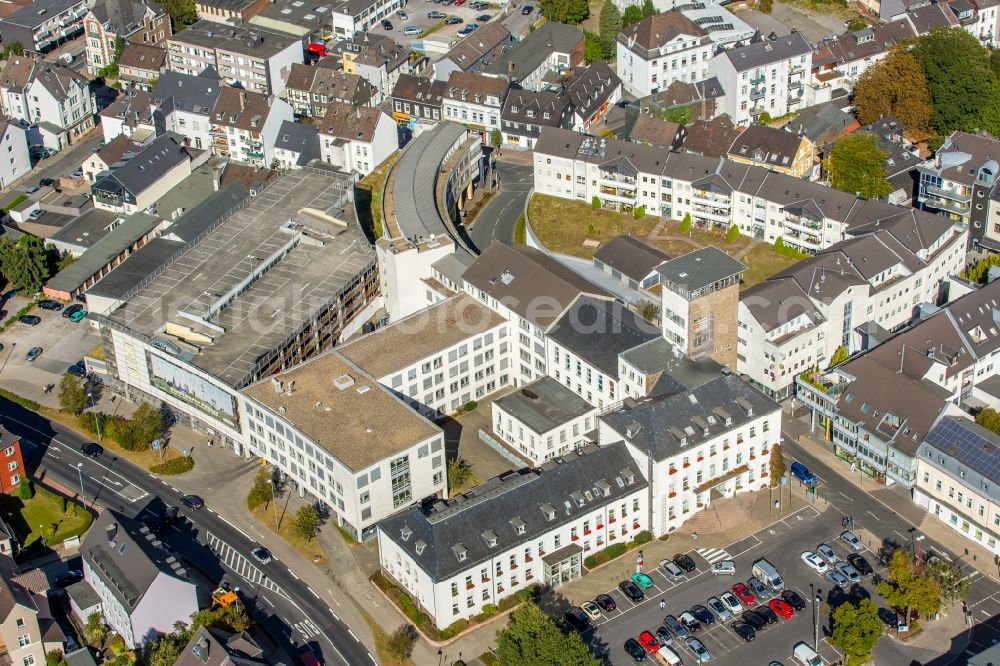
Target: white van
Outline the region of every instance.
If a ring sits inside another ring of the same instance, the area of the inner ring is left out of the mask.
[[[72,63],[75,59],[72,53],[67,52],[59,56],[59,59],[65,62],[67,65]]]
[[[794,660],[803,666],[824,666],[824,662],[815,650],[804,642],[799,641],[793,648],[792,656]]]
[[[678,654],[671,648],[667,646],[661,646],[653,656],[654,660],[666,666],[682,666],[682,661]]]
[[[770,588],[775,592],[781,592],[784,588],[784,583],[775,567],[765,559],[761,558],[754,562],[752,566],[752,575],[762,583]]]

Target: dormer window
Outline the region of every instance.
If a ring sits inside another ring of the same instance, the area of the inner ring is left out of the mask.
[[[417,556],[421,555],[426,547],[426,543],[422,540],[418,540],[415,544],[415,551]]]
[[[526,117],[530,118],[534,118],[534,110],[530,109],[529,109],[527,110],[526,111]]]
[[[497,535],[491,530],[486,530],[481,534],[484,540],[489,548],[496,548],[498,541]]]
[[[543,504],[540,508],[546,519],[546,520],[551,521],[555,519],[556,509],[550,504]]]
[[[401,530],[401,537],[404,542],[408,541],[412,534],[412,530],[408,526],[404,526]]]
[[[546,112],[543,113],[543,118],[546,120],[550,119],[550,113],[546,111]]]
[[[452,549],[455,554],[458,561],[461,562],[465,561],[467,558],[467,550],[462,543],[457,543],[452,546]]]
[[[519,111],[519,107],[515,105],[512,105],[511,110],[512,113],[517,114]]]
[[[514,529],[516,534],[521,535],[525,534],[526,525],[523,520],[516,516],[510,520],[510,522]]]

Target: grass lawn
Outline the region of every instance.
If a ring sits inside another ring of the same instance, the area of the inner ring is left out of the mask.
[[[168,445],[162,452],[162,461],[161,452],[150,449],[143,451],[132,451],[124,449],[115,441],[107,437],[100,438],[80,426],[80,422],[76,416],[43,406],[39,413],[74,429],[84,436],[99,444],[106,449],[106,453],[110,453],[128,460],[145,470],[182,455],[180,451]],[[84,412],[83,418],[87,418],[88,412]]]
[[[780,255],[774,251],[772,247],[765,243],[758,243],[753,246],[747,255],[742,258],[743,263],[747,265],[749,269],[745,272],[741,290],[764,281],[773,274],[783,270],[798,262],[799,260]]]
[[[725,237],[726,229],[719,231],[700,231],[693,226],[687,232],[679,232],[681,222],[677,220],[669,220],[658,235],[665,236],[682,236],[689,239],[699,246],[715,246],[731,254],[736,254],[750,245],[752,241],[749,237],[741,235],[733,242],[728,242]],[[684,251],[690,251],[690,247]]]
[[[93,520],[93,516],[78,504],[74,515],[63,512],[62,505],[63,497],[36,484],[34,498],[25,501],[14,495],[0,495],[0,514],[15,532],[19,540],[25,547],[30,545],[42,537],[43,531],[47,543],[54,544],[85,533]],[[54,524],[54,536],[51,529]]]
[[[600,248],[582,245],[585,240],[593,240],[601,244],[619,235],[629,233],[644,238],[652,231],[660,218],[649,215],[640,220],[635,220],[632,215],[594,208],[588,203],[572,201],[546,195],[535,194],[529,203],[529,217],[533,231],[545,247],[552,251],[588,259]]]
[[[413,666],[413,662],[409,659],[398,660],[389,651],[388,646],[390,635],[378,624],[377,624],[372,617],[362,610],[361,613],[372,633],[375,643],[376,652],[380,663],[389,666]]]
[[[318,564],[326,561],[326,556],[315,539],[307,541],[293,534],[291,528],[294,518],[294,514],[285,514],[280,504],[277,510],[279,530],[277,532],[278,536],[294,547],[297,551],[311,562]],[[258,506],[250,511],[252,517],[262,524],[266,526],[273,532],[275,531],[275,513],[269,501],[268,502]]]
[[[364,223],[370,224],[375,238],[379,238],[384,234],[381,216],[382,189],[387,172],[398,156],[400,151],[396,151],[388,158],[358,183],[358,189],[368,193],[367,202],[359,201],[359,219]],[[369,211],[362,210],[367,203],[370,207]]]

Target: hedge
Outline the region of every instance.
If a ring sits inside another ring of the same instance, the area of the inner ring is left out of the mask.
[[[150,468],[151,473],[163,475],[176,475],[185,473],[194,468],[194,460],[189,456],[181,456],[166,461]]]
[[[651,541],[653,537],[649,531],[645,530],[636,534],[635,539],[627,543],[623,542],[614,544],[585,558],[584,563],[585,568],[591,569],[617,558],[624,554],[628,551]]]
[[[25,408],[32,411],[39,411],[41,406],[37,402],[16,394],[5,389],[0,389],[0,396]]]
[[[0,210],[4,215],[8,214],[10,210],[27,199],[27,195],[22,194],[19,195]]]
[[[34,308],[38,301],[32,300],[29,304],[19,310],[13,315],[8,318],[0,327],[0,333],[15,323],[23,316],[29,313]]]

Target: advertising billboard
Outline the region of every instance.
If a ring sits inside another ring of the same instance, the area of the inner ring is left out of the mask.
[[[234,428],[238,427],[235,400],[228,392],[205,379],[162,357],[150,354],[152,374],[151,379],[154,386],[167,393]]]

